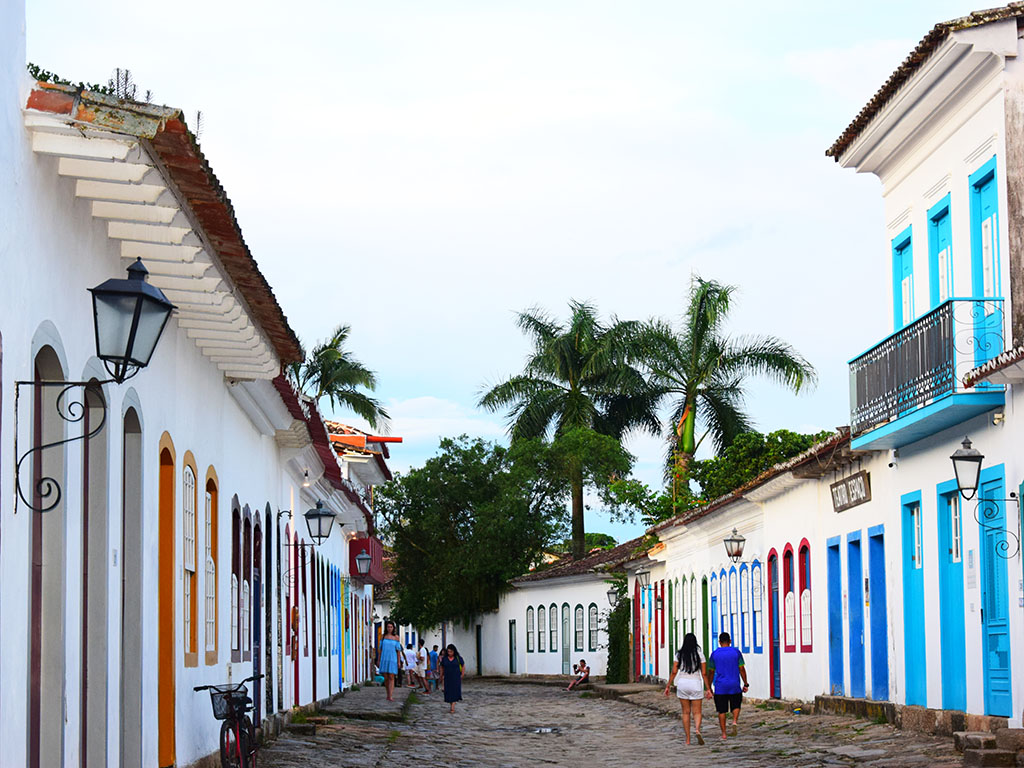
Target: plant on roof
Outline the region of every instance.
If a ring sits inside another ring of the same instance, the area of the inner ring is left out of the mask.
[[[367,394],[363,390],[375,391],[377,384],[376,374],[356,359],[346,347],[351,328],[347,325],[339,325],[329,338],[315,345],[304,361],[289,365],[289,374],[296,386],[313,401],[318,403],[326,397],[332,408],[346,408],[367,421],[373,429],[386,432],[389,424],[389,415],[378,400]]]
[[[725,329],[735,288],[694,276],[691,283],[689,301],[681,327],[675,328],[662,320],[651,323],[642,344],[659,402],[668,401],[673,429],[669,439],[674,487],[678,490],[687,486],[691,477],[691,462],[702,441],[710,435],[716,452],[721,452],[741,434],[751,431],[752,420],[745,407],[745,384],[750,377],[759,376],[776,382],[798,393],[815,384],[816,371],[791,345],[771,335],[730,337]]]
[[[523,371],[494,386],[482,396],[479,404],[491,412],[507,411],[511,441],[543,438],[564,442],[564,468],[571,492],[573,557],[580,560],[586,553],[584,518],[584,488],[589,484],[601,491],[617,474],[591,472],[588,479],[587,465],[592,451],[599,448],[610,459],[616,444],[621,450],[621,440],[632,430],[644,430],[657,434],[661,427],[655,408],[660,392],[653,389],[636,362],[641,356],[642,324],[612,319],[610,323],[602,323],[593,304],[571,301],[569,321],[561,323],[537,308],[518,314],[518,325],[534,345]]]

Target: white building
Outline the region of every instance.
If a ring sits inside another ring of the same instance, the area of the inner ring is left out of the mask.
[[[0,14],[0,260],[0,360],[0,586],[0,723],[5,765],[186,766],[217,752],[219,727],[205,693],[193,693],[193,686],[267,675],[251,688],[257,723],[280,711],[321,698],[366,675],[372,588],[352,577],[354,556],[371,541],[372,521],[358,487],[359,469],[347,480],[317,411],[299,397],[281,375],[282,365],[302,358],[302,349],[244,242],[228,198],[176,110],[31,81],[25,72],[24,12],[19,3],[5,3]],[[89,288],[117,277],[140,256],[154,285],[177,306],[147,367],[123,384],[114,383],[96,354]],[[320,500],[336,519],[330,539],[314,548],[301,515]],[[98,382],[66,389],[58,382]]]

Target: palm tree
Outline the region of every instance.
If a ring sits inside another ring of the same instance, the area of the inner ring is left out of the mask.
[[[797,393],[816,382],[816,373],[813,367],[786,342],[771,336],[750,336],[730,338],[724,332],[734,288],[693,276],[690,299],[682,327],[678,331],[662,321],[653,322],[644,343],[652,381],[663,398],[671,399],[671,418],[676,430],[673,437],[675,473],[686,487],[690,462],[701,441],[710,433],[716,450],[721,452],[738,435],[751,429],[753,423],[744,408],[744,383],[748,377],[757,375],[776,381]],[[705,430],[700,439],[695,439],[698,424]]]
[[[519,314],[516,323],[531,339],[533,347],[523,372],[495,386],[482,396],[479,405],[493,412],[508,409],[511,440],[562,436],[573,430],[586,429],[620,440],[628,431],[637,428],[659,433],[660,425],[656,411],[657,395],[635,364],[645,329],[640,323],[612,320],[610,325],[602,324],[593,305],[572,301],[570,305],[571,317],[567,325],[560,324],[536,308]],[[582,462],[574,462],[567,470],[571,489],[573,555],[577,560],[585,555],[583,476]]]
[[[346,407],[365,420],[376,430],[387,431],[389,417],[379,401],[362,392],[359,387],[374,391],[377,384],[376,374],[353,357],[345,348],[351,326],[343,325],[335,329],[330,338],[316,345],[303,363],[293,363],[290,367],[290,374],[299,388],[315,402],[327,397],[333,409],[339,405]]]

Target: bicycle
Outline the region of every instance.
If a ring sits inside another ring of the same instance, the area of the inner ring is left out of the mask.
[[[257,748],[255,738],[255,729],[247,713],[252,710],[252,701],[245,686],[248,682],[261,679],[265,676],[261,674],[249,677],[237,684],[221,685],[208,685],[193,687],[196,692],[209,690],[215,719],[223,721],[220,733],[220,755],[222,768],[255,768]]]

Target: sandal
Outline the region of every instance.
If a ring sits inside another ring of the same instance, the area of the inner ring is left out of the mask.
[[[705,743],[704,739],[701,733],[699,731],[694,734],[699,745],[703,746]]]

